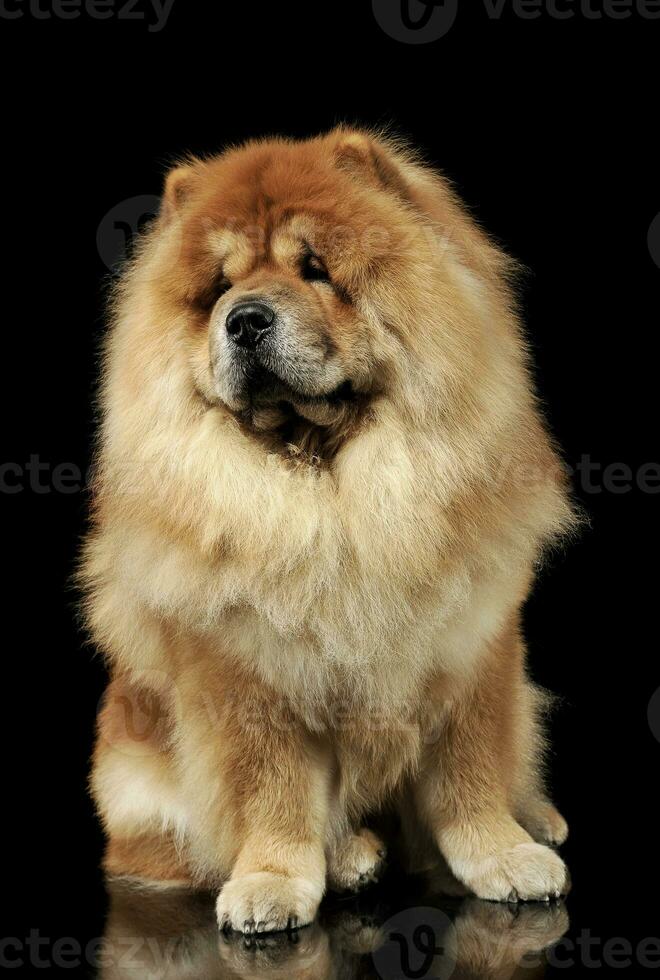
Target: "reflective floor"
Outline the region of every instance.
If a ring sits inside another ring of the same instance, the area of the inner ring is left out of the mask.
[[[565,902],[550,904],[503,905],[475,900],[441,867],[427,877],[408,878],[391,865],[383,880],[358,895],[327,896],[315,924],[294,933],[253,938],[219,932],[215,919],[215,895],[183,889],[152,888],[118,881],[104,883],[97,869],[99,852],[81,840],[81,848],[57,852],[63,865],[61,875],[41,877],[39,889],[28,879],[29,918],[25,918],[7,890],[0,943],[0,969],[80,976],[88,980],[362,980],[477,980],[531,980],[581,976],[660,976],[660,917],[652,862],[631,872],[631,847],[609,854],[598,846],[586,847],[584,834],[567,849],[573,886]],[[651,852],[649,837],[641,843]]]
[[[117,882],[109,886],[110,904],[104,943],[97,951],[97,976],[103,980],[138,977],[147,980],[234,980],[356,980],[362,978],[393,980],[436,978],[535,978],[545,976],[549,968],[570,966],[570,948],[560,944],[570,925],[566,904],[505,906],[451,894],[436,881],[390,880],[363,895],[326,900],[317,924],[288,935],[274,935],[248,939],[238,934],[224,935],[217,930],[212,896],[180,890],[154,891]]]

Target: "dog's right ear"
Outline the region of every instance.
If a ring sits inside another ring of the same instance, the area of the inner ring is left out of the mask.
[[[172,218],[185,204],[193,192],[200,176],[201,162],[192,158],[187,161],[173,167],[166,176],[161,205],[161,213],[166,221]]]

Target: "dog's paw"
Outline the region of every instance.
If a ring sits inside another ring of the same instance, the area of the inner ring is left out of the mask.
[[[376,881],[383,868],[386,855],[385,845],[375,834],[363,827],[358,833],[346,836],[336,847],[328,859],[328,884],[335,891],[356,891]]]
[[[314,920],[324,889],[316,883],[303,878],[290,877],[269,872],[257,872],[229,880],[224,886],[218,898],[216,907],[219,926],[224,930],[232,930],[248,935],[296,929],[309,924]]]
[[[535,843],[522,843],[472,863],[463,870],[463,880],[479,898],[503,902],[534,901],[549,901],[565,894],[568,887],[568,876],[566,866],[556,853],[548,847]]]
[[[552,946],[560,940],[570,926],[564,903],[511,905],[501,903],[485,902],[474,898],[462,903],[453,927],[443,939],[446,961],[455,964],[456,976],[500,978],[519,977],[528,972],[523,967],[532,965],[524,959],[533,954],[535,959],[540,952]],[[535,971],[530,968],[529,972],[532,976]]]
[[[220,961],[215,970],[209,969],[206,973],[196,972],[195,977],[219,978],[226,980],[290,980],[303,974],[312,977],[331,977],[330,949],[325,932],[318,924],[308,928],[296,931],[247,935],[225,931],[219,934],[217,953]],[[187,976],[194,977],[190,971]]]
[[[569,919],[564,903],[540,904],[531,904],[514,907],[508,904],[485,902],[473,898],[466,901],[461,907],[455,923],[460,949],[463,941],[469,934],[477,941],[475,945],[482,950],[491,945],[496,954],[500,954],[506,949],[512,950],[519,956],[544,949],[556,942],[563,936],[569,927]]]
[[[357,915],[347,910],[343,910],[333,917],[328,925],[334,941],[338,948],[354,955],[364,956],[371,954],[385,943],[385,936],[379,922],[374,918],[367,915]]]
[[[553,846],[558,846],[564,843],[568,836],[568,825],[566,821],[556,808],[552,804],[545,802],[540,802],[524,814],[520,822],[535,841]]]

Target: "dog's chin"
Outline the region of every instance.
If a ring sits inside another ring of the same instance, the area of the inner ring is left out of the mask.
[[[300,390],[269,371],[261,371],[258,377],[245,378],[238,390],[233,391],[226,404],[234,414],[256,431],[273,431],[284,427],[296,420],[303,420],[311,425],[330,427],[344,419],[356,401],[356,394],[350,381],[345,380],[331,390],[314,392]]]

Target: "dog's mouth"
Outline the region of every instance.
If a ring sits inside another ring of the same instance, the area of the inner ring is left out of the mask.
[[[286,403],[294,407],[303,405],[312,406],[326,405],[335,406],[352,401],[356,396],[352,382],[348,379],[344,378],[327,390],[323,390],[322,381],[307,372],[304,368],[288,363],[280,365],[277,360],[271,358],[265,359],[250,357],[235,360],[233,365],[234,385],[238,403],[247,408],[257,408],[282,403]]]
[[[318,393],[310,392],[305,387],[301,387],[284,378],[269,368],[258,366],[251,370],[246,378],[245,392],[249,402],[258,405],[282,402],[313,405],[324,404],[337,405],[344,402],[352,401],[356,396],[351,380],[343,380],[328,392]]]
[[[262,365],[254,365],[249,372],[244,373],[242,390],[239,406],[233,411],[237,418],[251,429],[258,432],[290,432],[292,427],[302,425],[330,429],[356,416],[365,396],[355,390],[352,382],[346,379],[327,392],[315,394],[298,387]]]
[[[370,394],[345,374],[336,358],[330,358],[313,349],[306,358],[297,352],[280,352],[263,342],[255,351],[232,350],[232,356],[224,361],[220,397],[225,407],[247,431],[264,437],[270,450],[288,454],[305,454],[311,457],[327,459],[352,432],[370,398]]]
[[[253,353],[235,352],[232,358],[231,369],[235,389],[247,400],[260,402],[291,398],[298,400],[308,399],[313,400],[323,399],[332,401],[347,396],[347,380],[344,376],[337,380],[337,371],[326,371],[316,361],[312,355],[309,362],[299,355],[283,356],[270,345],[263,343]]]

